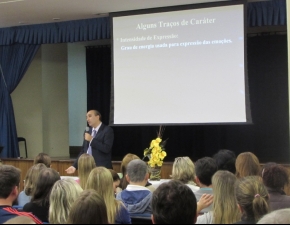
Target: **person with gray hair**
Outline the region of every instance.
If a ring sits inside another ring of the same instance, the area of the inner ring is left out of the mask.
[[[283,209],[272,211],[271,213],[267,214],[260,219],[257,223],[258,224],[289,224],[290,222],[290,208],[286,208],[288,209]]]
[[[152,192],[147,188],[145,186],[149,178],[149,174],[148,167],[146,163],[140,159],[135,159],[130,161],[127,167],[126,176],[125,174],[127,180],[129,184],[126,189],[117,194],[116,199],[122,201],[128,210],[130,214],[130,216],[134,216],[138,215],[146,217],[151,217],[151,204]]]

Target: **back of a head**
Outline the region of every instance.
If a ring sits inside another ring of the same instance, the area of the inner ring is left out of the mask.
[[[269,204],[268,206],[269,196],[268,191],[262,182],[260,177],[258,176],[250,176],[239,179],[236,183],[235,188],[235,193],[237,201],[237,202],[242,209],[244,215],[242,216],[248,220],[254,220],[257,222],[261,217],[269,212]]]
[[[239,154],[236,160],[236,175],[239,179],[240,178],[248,176],[260,176],[261,167],[260,166],[259,160],[253,153],[249,152],[244,152],[240,154]]]
[[[120,178],[118,174],[115,170],[111,169],[108,170],[112,173],[111,174],[113,179],[113,182],[120,180]]]
[[[40,205],[45,205],[49,203],[49,196],[52,188],[56,181],[60,180],[60,176],[55,170],[50,168],[46,168],[41,171],[38,177],[38,179],[36,183],[35,191],[31,194],[33,194],[32,197],[31,202],[33,202]]]
[[[220,170],[226,170],[231,172],[234,174],[236,173],[236,169],[235,164],[236,160],[236,156],[234,152],[230,150],[224,149],[220,149],[213,157],[213,158],[216,162],[219,171]]]
[[[8,220],[4,223],[2,224],[36,224],[35,221],[33,221],[30,217],[24,216],[17,216]]]
[[[216,224],[231,224],[239,221],[241,216],[237,206],[236,198],[235,197],[234,186],[237,179],[235,175],[229,171],[225,171],[219,170],[214,174],[212,178],[212,182],[214,198],[213,202],[214,222]]]
[[[218,170],[217,165],[215,160],[209,157],[205,157],[200,159],[195,162],[195,171],[196,175],[201,183],[204,185],[209,186],[212,184],[212,177],[217,171]]]
[[[20,181],[20,177],[21,171],[15,167],[10,165],[1,165],[0,168],[0,199],[7,199],[10,195],[13,190],[16,186],[19,186]]]
[[[38,163],[29,168],[29,170],[28,170],[25,178],[25,182],[24,189],[25,193],[27,196],[31,196],[35,189],[39,174],[42,170],[47,168],[45,164],[41,163]]]
[[[113,179],[111,173],[107,168],[103,167],[97,167],[93,169],[90,174],[87,181],[86,189],[92,189],[97,191],[105,200],[106,202],[106,199],[112,197],[113,199]]]
[[[194,224],[196,219],[197,202],[194,194],[188,186],[177,180],[171,180],[171,181],[163,183],[153,192],[152,200],[151,204],[154,223],[159,224]]]
[[[146,163],[140,159],[135,159],[131,161],[130,161],[127,167],[127,174],[130,179],[131,182],[141,182],[145,180],[145,177],[148,172],[148,167]]]
[[[34,160],[34,164],[42,163],[46,165],[47,168],[50,168],[51,164],[51,158],[48,154],[44,153],[39,153],[35,158]]]
[[[172,179],[181,181],[182,182],[185,184],[189,183],[190,182],[194,182],[195,178],[195,168],[194,164],[190,158],[186,156],[184,157],[179,157],[175,158],[172,169]]]
[[[124,188],[125,190],[128,184],[129,184],[125,177],[127,169],[127,167],[130,161],[134,160],[135,159],[140,159],[137,155],[129,153],[125,155],[122,160],[121,165],[121,171],[123,175],[122,180],[121,178],[120,188],[124,190]]]
[[[95,161],[93,157],[93,156],[90,155],[85,153],[80,156],[78,160],[78,175],[80,180],[80,184],[83,189],[84,189],[89,175],[92,170],[96,167]]]
[[[288,209],[284,209],[276,210],[268,214],[267,214],[260,219],[257,223],[258,224],[290,224],[290,208],[286,208]]]
[[[52,224],[62,224],[66,223],[70,209],[71,209],[72,205],[80,195],[81,194],[83,190],[79,184],[74,180],[71,178],[67,178],[60,180],[56,181],[51,190],[49,201],[50,202],[49,213],[49,222]]]
[[[106,207],[105,203],[101,195],[99,194],[94,190],[89,189],[82,192],[75,202],[73,204],[68,217],[67,224],[108,224],[107,210]]]
[[[262,172],[262,174],[263,182],[265,186],[274,190],[281,191],[284,187],[285,185],[289,184],[289,173],[287,169],[281,165],[275,164],[272,163],[272,164],[265,166]]]

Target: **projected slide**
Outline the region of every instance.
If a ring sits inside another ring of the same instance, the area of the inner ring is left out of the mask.
[[[244,5],[230,5],[207,8],[134,15],[113,17],[113,65],[114,113],[113,124],[183,124],[218,123],[246,122],[245,79]]]

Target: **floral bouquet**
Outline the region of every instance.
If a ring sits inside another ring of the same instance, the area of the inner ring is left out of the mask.
[[[160,170],[163,163],[164,158],[168,155],[167,154],[165,150],[165,146],[168,139],[162,141],[162,137],[165,129],[164,127],[160,126],[159,130],[157,133],[157,138],[152,140],[149,148],[147,148],[144,150],[144,154],[143,161],[146,157],[147,158],[149,159],[148,164],[151,169],[151,174],[150,179],[153,180],[160,180]],[[155,175],[154,171],[157,170],[157,172]]]

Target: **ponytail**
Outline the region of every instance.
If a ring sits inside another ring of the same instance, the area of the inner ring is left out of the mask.
[[[258,222],[262,216],[263,216],[269,212],[269,207],[267,199],[268,199],[268,195],[264,196],[259,195],[261,194],[256,194],[253,200],[252,206],[253,210],[253,214],[254,216],[255,222]]]

